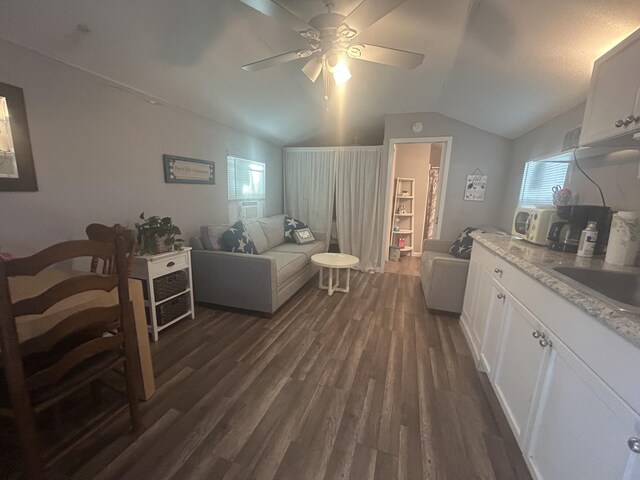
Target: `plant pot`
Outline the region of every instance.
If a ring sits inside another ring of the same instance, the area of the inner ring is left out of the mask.
[[[169,235],[165,235],[161,236],[156,235],[154,236],[155,244],[155,252],[159,254],[159,253],[163,253],[171,251],[173,249],[172,245],[166,245],[165,242]]]

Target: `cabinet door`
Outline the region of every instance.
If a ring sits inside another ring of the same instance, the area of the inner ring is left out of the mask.
[[[487,374],[491,380],[493,380],[494,368],[499,348],[505,311],[506,292],[499,282],[483,271],[482,282],[479,295],[482,295],[484,305],[483,318],[481,323],[485,324],[480,351],[480,366]]]
[[[637,128],[637,124],[616,127],[616,122],[624,119],[633,113],[640,85],[640,30],[595,62],[584,118],[581,137],[581,144],[587,144],[592,142],[621,134],[629,130]]]
[[[494,389],[510,424],[518,443],[522,446],[537,384],[542,372],[549,349],[541,346],[539,342],[542,338],[534,338],[541,333],[543,329],[539,321],[511,295],[507,294],[500,346],[493,376]]]
[[[553,342],[548,367],[542,386],[537,411],[533,417],[532,431],[525,456],[537,479],[554,480],[618,479],[631,480],[640,478],[640,454],[630,450],[629,439],[640,436],[640,417],[632,410],[598,377],[560,341],[552,337]]]
[[[482,272],[482,265],[478,259],[472,255],[469,264],[469,272],[467,275],[467,285],[464,294],[464,302],[462,305],[462,320],[469,335],[472,344],[471,347],[474,351],[474,356],[477,358],[480,347],[480,339],[473,335],[475,325],[477,317],[476,310],[476,306],[478,302],[478,289],[480,282],[480,275]]]

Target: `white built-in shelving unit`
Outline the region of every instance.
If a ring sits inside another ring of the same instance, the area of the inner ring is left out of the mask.
[[[414,229],[415,179],[411,178],[396,178],[394,197],[393,219],[390,236],[390,245],[398,246],[404,239],[404,247],[401,247],[401,254],[411,255],[414,247]]]

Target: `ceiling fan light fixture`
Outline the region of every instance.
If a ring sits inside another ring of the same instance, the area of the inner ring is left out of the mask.
[[[341,60],[333,69],[332,73],[335,81],[337,85],[342,85],[348,81],[352,76],[345,62]]]
[[[315,57],[314,57],[303,66],[302,70],[305,74],[311,81],[315,83],[322,70],[323,66],[322,61]]]

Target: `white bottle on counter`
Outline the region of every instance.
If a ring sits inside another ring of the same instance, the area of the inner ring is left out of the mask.
[[[578,248],[577,255],[583,257],[592,257],[594,253],[597,238],[598,234],[596,227],[596,222],[588,222],[587,227],[582,231],[580,239]]]

